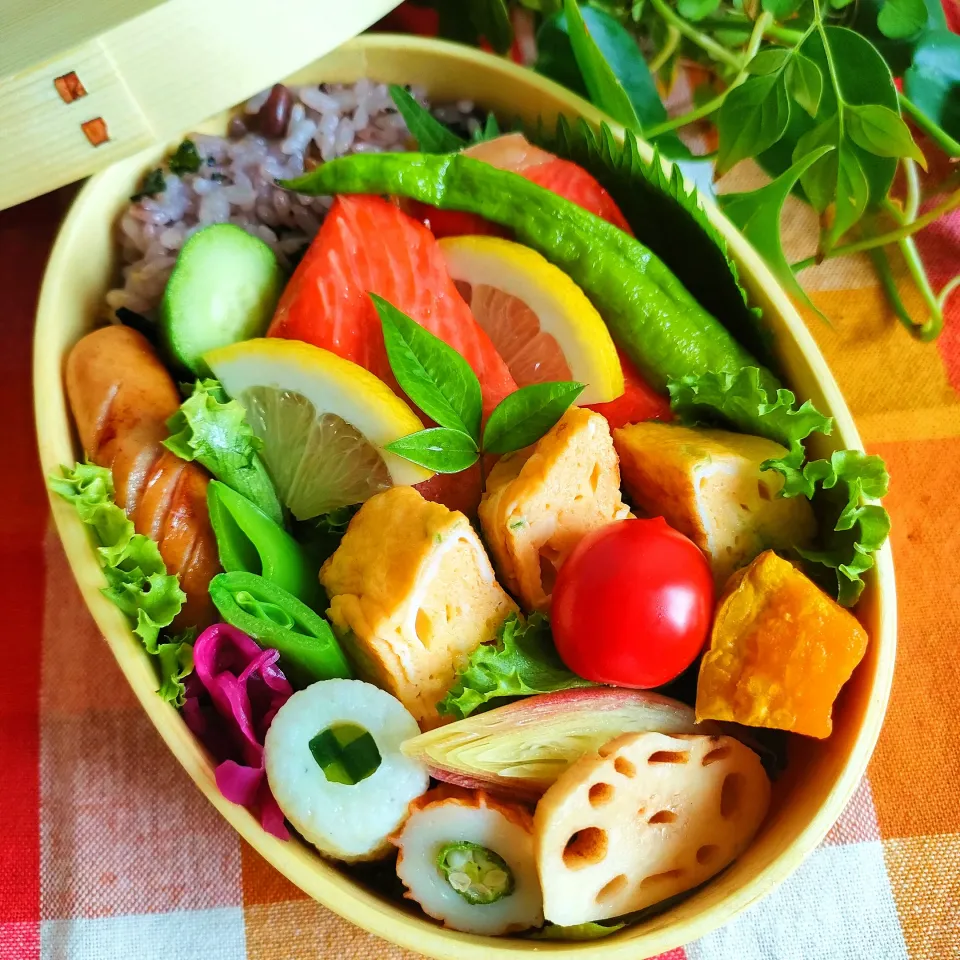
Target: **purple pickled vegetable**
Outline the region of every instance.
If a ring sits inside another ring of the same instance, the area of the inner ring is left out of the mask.
[[[270,833],[284,840],[289,836],[280,810],[270,791],[264,773],[263,740],[275,714],[292,694],[292,687],[276,664],[280,654],[273,649],[262,650],[252,638],[230,625],[221,623],[210,626],[197,639],[194,646],[195,674],[188,686],[183,712],[187,725],[217,759],[216,782],[222,795],[233,802],[258,811],[262,827]]]

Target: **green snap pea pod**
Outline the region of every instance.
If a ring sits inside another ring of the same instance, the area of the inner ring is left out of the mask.
[[[211,481],[208,486],[208,509],[217,544],[221,564],[228,573],[238,571],[261,573],[263,577],[309,605],[319,596],[317,572],[310,564],[303,550],[291,536],[256,505],[220,481]]]
[[[211,581],[209,589],[212,601],[226,622],[251,636],[264,648],[273,648],[279,651],[283,668],[291,680],[301,686],[320,680],[352,677],[352,671],[328,623],[320,616],[290,593],[265,578],[249,572],[235,571],[216,575]]]
[[[520,176],[460,154],[399,153],[395,154],[358,154],[330,161],[297,179],[282,182],[283,187],[311,195],[338,194],[390,194],[408,197],[440,208],[467,211],[513,229],[518,241],[535,249],[571,276],[591,299],[605,319],[614,338],[653,386],[664,391],[668,380],[712,372],[735,373],[745,366],[760,366],[715,317],[706,312],[660,259],[633,237],[599,217]],[[770,371],[762,370],[763,385],[774,391],[778,385]],[[746,413],[740,426],[749,431],[757,426]]]

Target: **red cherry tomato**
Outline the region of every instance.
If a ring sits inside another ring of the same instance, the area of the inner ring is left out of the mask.
[[[714,602],[714,586],[709,564],[695,544],[660,518],[623,520],[606,526],[585,537],[571,553],[558,574],[551,602],[551,624],[557,650],[567,667],[586,680],[636,688],[651,688],[663,685],[684,671],[701,651],[710,628]]]

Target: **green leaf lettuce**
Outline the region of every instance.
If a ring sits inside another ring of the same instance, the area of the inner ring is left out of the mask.
[[[283,525],[283,511],[271,479],[258,453],[263,443],[253,433],[246,419],[244,408],[237,400],[229,400],[219,381],[205,378],[195,383],[191,394],[167,422],[171,435],[163,442],[167,449],[186,461],[196,460],[219,480],[254,503],[278,525]]]
[[[90,528],[96,542],[98,558],[108,585],[102,591],[132,621],[134,632],[142,641],[148,653],[155,656],[160,674],[160,695],[169,702],[182,705],[184,693],[183,678],[192,671],[192,646],[185,638],[160,644],[160,633],[173,622],[186,599],[176,576],[168,573],[156,543],[148,537],[135,532],[133,524],[113,500],[114,490],[112,476],[108,469],[89,464],[78,463],[72,467],[61,467],[62,475],[49,477],[50,489],[73,505],[82,521]]]
[[[525,624],[517,614],[512,614],[503,622],[494,641],[480,645],[471,655],[467,666],[459,672],[456,681],[446,696],[437,706],[439,712],[462,720],[494,698],[524,696],[592,686],[593,684],[575,675],[564,666],[554,647],[547,618],[540,614],[533,614]]]

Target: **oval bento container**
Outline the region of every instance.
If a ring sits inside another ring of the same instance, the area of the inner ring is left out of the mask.
[[[796,869],[832,826],[856,788],[875,745],[887,703],[895,656],[896,622],[894,573],[888,545],[881,550],[857,611],[871,638],[867,653],[836,704],[834,734],[825,742],[793,737],[789,770],[775,785],[772,809],[751,847],[733,865],[687,899],[637,925],[602,940],[582,943],[482,937],[447,930],[360,885],[296,838],[284,843],[265,833],[252,815],[219,795],[210,759],[174,709],[156,696],[156,678],[151,663],[120,612],[99,593],[103,582],[88,535],[71,507],[54,496],[51,508],[72,569],[90,610],[145,711],[189,775],[234,828],[276,868],[309,895],[357,925],[409,949],[447,960],[505,960],[537,953],[575,955],[606,960],[641,960],[695,939],[726,922],[764,896]],[[153,149],[121,161],[90,180],[78,196],[58,235],[44,278],[35,333],[35,402],[41,461],[46,474],[80,456],[64,392],[62,370],[68,349],[103,316],[103,298],[118,270],[115,241],[115,220],[143,174],[162,154]],[[475,50],[439,41],[388,35],[359,37],[290,77],[289,82],[350,82],[362,77],[424,86],[435,103],[468,98],[505,116],[534,120],[538,115],[551,122],[559,112],[598,123],[603,117],[583,100],[530,71]],[[709,217],[726,238],[752,302],[764,311],[787,382],[801,398],[809,398],[836,421],[835,433],[816,452],[862,447],[853,422],[829,368],[793,306],[756,253],[711,203],[704,203]],[[228,114],[209,120],[201,129],[223,133]]]

